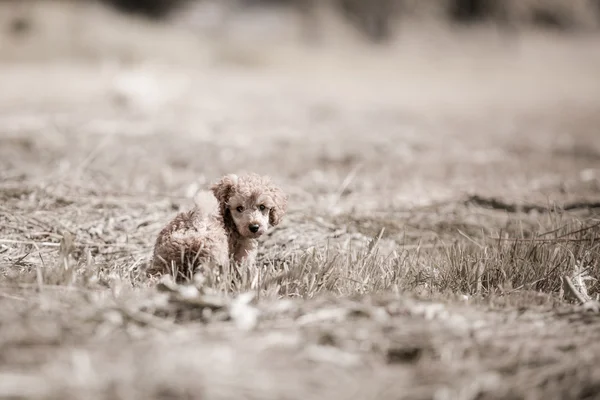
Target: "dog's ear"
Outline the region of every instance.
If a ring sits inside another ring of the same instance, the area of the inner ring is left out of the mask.
[[[281,221],[287,210],[287,203],[288,197],[279,187],[275,186],[271,186],[269,192],[274,205],[271,209],[269,215],[269,221],[272,226],[278,225]]]
[[[232,188],[237,184],[238,178],[236,174],[230,174],[223,177],[217,182],[211,186],[211,190],[219,203],[219,207],[222,215],[225,215],[227,208],[227,204],[232,193]]]

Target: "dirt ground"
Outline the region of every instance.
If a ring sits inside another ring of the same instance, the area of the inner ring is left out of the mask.
[[[600,48],[598,35],[528,32],[508,37],[492,30],[449,31],[437,26],[406,27],[392,45],[375,47],[361,42],[345,31],[318,45],[295,40],[292,18],[267,14],[241,20],[227,37],[128,19],[96,6],[44,4],[26,10],[33,23],[26,34],[5,29],[0,36],[0,399],[600,399],[600,314],[570,296],[563,277],[585,282],[584,301],[596,297],[600,231]],[[196,283],[180,287],[151,280],[143,273],[158,231],[176,212],[192,207],[195,193],[227,172],[267,173],[288,192],[290,209],[284,221],[262,242],[258,265],[235,290],[227,292]],[[21,10],[0,2],[3,25]]]

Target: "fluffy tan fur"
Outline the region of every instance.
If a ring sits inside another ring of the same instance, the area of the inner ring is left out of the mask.
[[[231,174],[223,177],[210,188],[218,203],[216,207],[197,205],[193,210],[180,213],[161,230],[155,243],[153,259],[149,272],[153,274],[168,273],[180,279],[191,276],[196,269],[203,266],[216,266],[220,268],[228,268],[231,259],[239,265],[248,266],[254,263],[258,244],[257,239],[271,227],[280,223],[287,209],[287,197],[281,189],[272,183],[270,178],[254,174],[239,176]]]

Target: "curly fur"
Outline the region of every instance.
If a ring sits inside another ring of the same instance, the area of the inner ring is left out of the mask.
[[[239,265],[250,265],[254,263],[258,244],[257,239],[265,233],[269,227],[278,225],[286,213],[287,205],[287,197],[283,191],[272,183],[270,178],[254,174],[239,176],[231,174],[223,177],[210,188],[219,205],[215,209],[198,206],[192,210],[179,214],[161,230],[155,243],[153,260],[150,270],[150,274],[165,273],[175,274],[179,277],[188,277],[200,266],[210,264],[223,268],[227,268],[231,259]]]

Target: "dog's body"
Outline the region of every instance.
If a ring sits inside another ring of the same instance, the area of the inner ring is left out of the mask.
[[[257,239],[265,233],[269,227],[277,225],[285,213],[287,206],[287,196],[267,178],[252,173],[245,176],[227,175],[211,187],[212,192],[218,203],[218,207],[198,206],[192,210],[178,214],[159,234],[155,244],[152,265],[149,272],[153,274],[168,273],[181,277],[190,277],[198,267],[207,265],[228,268],[231,260],[242,267],[254,264],[258,245]]]

